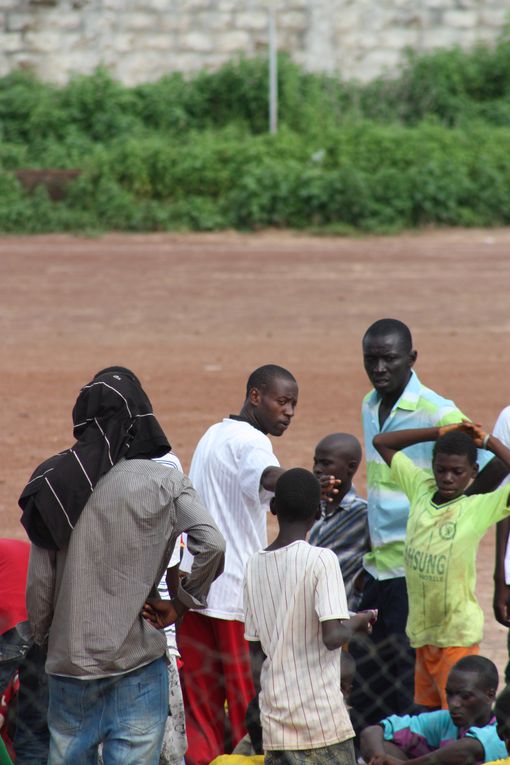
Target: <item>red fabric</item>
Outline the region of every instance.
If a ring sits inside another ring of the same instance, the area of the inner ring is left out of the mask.
[[[4,538],[0,538],[0,635],[18,623],[27,619],[25,600],[25,594],[30,545],[26,541]]]
[[[225,700],[227,703],[231,729],[232,743],[234,747],[246,733],[244,720],[248,704],[255,695],[251,672],[248,643],[244,638],[244,624],[238,621],[229,621],[206,616],[191,611],[185,617],[178,633],[178,645],[184,664],[181,674],[181,680],[186,718],[188,745],[186,760],[187,765],[208,765],[217,756],[225,752]]]

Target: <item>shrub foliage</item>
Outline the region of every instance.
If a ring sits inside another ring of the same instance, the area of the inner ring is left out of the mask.
[[[33,232],[119,229],[128,231],[237,228],[250,229],[272,226],[334,230],[390,231],[425,225],[498,225],[510,223],[510,38],[504,35],[495,47],[480,46],[468,52],[455,49],[418,57],[411,54],[399,77],[378,79],[365,86],[331,77],[306,73],[285,56],[279,58],[279,132],[274,137],[267,133],[267,62],[263,59],[233,61],[214,73],[202,73],[187,82],[180,74],[169,75],[156,82],[128,88],[113,80],[105,70],[75,78],[62,88],[40,82],[28,72],[14,72],[0,80],[0,230],[4,232]],[[19,168],[80,168],[81,174],[62,201],[53,202],[41,186],[31,193],[23,191],[14,174]]]

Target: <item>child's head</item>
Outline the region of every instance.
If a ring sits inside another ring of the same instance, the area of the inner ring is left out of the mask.
[[[355,436],[345,433],[334,433],[325,437],[317,444],[314,455],[313,472],[318,479],[323,475],[332,475],[336,478],[341,480],[340,493],[342,498],[352,485],[352,479],[358,468],[362,457],[361,445]]]
[[[449,712],[455,725],[460,728],[475,726],[485,726],[490,718],[498,683],[498,672],[494,663],[485,657],[477,655],[468,655],[456,663],[448,675],[446,691]]]
[[[300,468],[294,468],[286,471],[281,475],[276,484],[274,498],[271,505],[271,509],[277,516],[280,523],[300,523],[311,526],[319,511],[321,491],[319,481],[310,471]]]
[[[342,693],[345,701],[347,704],[349,702],[349,698],[351,693],[356,669],[356,664],[354,659],[350,653],[342,649],[341,656],[341,677],[340,681]]]
[[[498,736],[504,741],[508,753],[510,754],[510,686],[506,686],[496,699],[494,710],[497,722],[497,730]]]
[[[462,495],[469,484],[476,476],[478,471],[477,458],[477,449],[471,437],[460,430],[452,430],[440,437],[436,442],[433,450],[432,467],[440,496],[447,501],[454,499]]]

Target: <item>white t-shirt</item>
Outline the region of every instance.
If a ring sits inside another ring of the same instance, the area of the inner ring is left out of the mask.
[[[169,655],[178,656],[180,655],[177,648],[176,637],[176,629],[175,624],[165,628],[164,630],[167,641],[167,650]],[[154,458],[154,461],[177,470],[183,474],[182,466],[177,456],[171,452],[168,453],[158,458]],[[173,551],[168,564],[168,568],[172,568],[180,563],[180,546],[178,541],[174,547]],[[158,585],[158,594],[163,599],[170,599],[166,581],[166,573]]]
[[[510,448],[510,406],[507,406],[500,412],[493,430],[493,435],[497,437],[504,445]],[[509,535],[505,558],[505,581],[508,586],[510,583],[510,537]],[[510,483],[510,474],[501,482],[501,486]]]
[[[267,658],[262,665],[260,705],[264,749],[293,750],[324,747],[350,739],[354,734],[340,688],[340,649],[329,651],[323,643],[321,621],[333,619],[349,619],[349,614],[340,567],[335,553],[329,549],[314,547],[304,541],[298,541],[278,550],[257,552],[248,560],[244,585],[245,638],[250,641],[259,641]]]
[[[224,572],[212,585],[208,597],[208,606],[199,613],[222,619],[243,621],[242,587],[246,562],[251,554],[267,545],[266,514],[272,494],[260,487],[261,476],[265,469],[271,466],[280,466],[268,437],[247,422],[225,417],[223,421],[210,427],[199,442],[193,456],[189,476],[204,504],[226,540],[226,550]],[[180,567],[185,571],[191,570],[192,556],[186,550]]]

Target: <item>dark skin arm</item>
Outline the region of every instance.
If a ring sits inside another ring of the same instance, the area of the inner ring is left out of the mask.
[[[255,690],[257,697],[260,693],[261,687],[260,682],[261,668],[266,656],[259,641],[249,641],[249,648],[251,668]]]
[[[321,487],[321,497],[331,503],[339,492],[340,480],[332,476],[322,476],[319,480]],[[272,466],[265,469],[261,476],[260,485],[266,490],[274,493],[278,479],[285,472],[285,468],[275,467]]]
[[[476,739],[470,737],[466,737],[460,740],[455,741],[435,751],[411,760],[404,755],[404,761],[412,761],[413,765],[475,765],[484,759],[485,754],[482,744]],[[402,759],[390,754],[377,754],[368,760],[368,765],[401,765]]]
[[[329,619],[321,622],[322,638],[324,644],[328,650],[334,650],[339,648],[350,640],[355,632],[371,632],[372,626],[376,620],[376,611],[361,612],[353,616],[349,620]]]
[[[508,538],[510,531],[510,517],[507,517],[498,523],[496,527],[496,556],[494,576],[495,587],[494,592],[493,605],[494,615],[497,621],[505,627],[510,628],[510,586],[506,584],[505,578],[504,563]]]
[[[510,467],[502,460],[495,457],[480,471],[470,487],[466,491],[466,495],[475,494],[484,494],[495,490],[499,486],[501,482],[510,472]]]
[[[386,463],[390,465],[395,454],[399,451],[409,446],[426,441],[435,441],[444,432],[448,431],[444,428],[431,427],[433,428],[424,428],[400,430],[377,434],[373,440],[373,444]],[[451,429],[451,426],[446,426],[447,429]]]
[[[370,762],[377,756],[381,757],[390,756],[399,762],[407,761],[407,757],[398,746],[388,741],[384,741],[383,728],[379,725],[373,725],[366,728],[361,732],[360,741],[360,751],[366,763]]]

